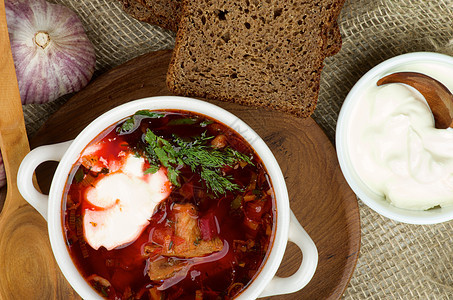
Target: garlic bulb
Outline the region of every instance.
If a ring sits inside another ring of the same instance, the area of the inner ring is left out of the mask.
[[[76,14],[68,8],[62,5],[49,3],[44,0],[7,0],[5,4],[7,23],[11,46],[21,98],[23,104],[36,103],[43,103],[52,101],[65,94],[78,91],[88,83],[92,76],[94,71],[96,60],[94,48],[87,36],[81,22]]]

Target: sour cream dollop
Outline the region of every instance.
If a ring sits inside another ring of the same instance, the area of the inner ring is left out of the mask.
[[[85,200],[91,204],[89,208],[85,209],[83,215],[83,226],[85,239],[90,246],[97,250],[102,246],[109,250],[131,243],[137,239],[149,223],[149,220],[153,214],[156,207],[162,201],[168,197],[171,185],[167,177],[166,171],[162,168],[153,174],[144,174],[144,158],[129,154],[117,171],[111,173],[96,182],[85,192]]]
[[[437,206],[447,206],[453,204],[453,129],[435,129],[432,114],[422,95],[412,88],[403,84],[398,83],[381,86],[370,86],[358,102],[358,106],[351,115],[352,121],[349,133],[350,160],[358,175],[367,186],[376,193],[382,195],[396,207],[417,210],[424,210]]]

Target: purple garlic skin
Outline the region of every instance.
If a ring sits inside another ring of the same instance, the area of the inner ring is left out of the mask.
[[[7,182],[6,176],[6,172],[3,161],[2,155],[0,153],[0,188],[5,186]]]
[[[78,91],[88,84],[95,70],[96,58],[94,48],[87,36],[79,18],[72,10],[62,5],[50,3],[44,0],[5,0],[5,6],[8,30],[22,104],[41,103],[52,101],[66,94]]]

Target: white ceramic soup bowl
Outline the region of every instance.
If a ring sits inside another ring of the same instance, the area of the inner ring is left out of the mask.
[[[389,74],[396,72],[409,71],[423,73],[439,80],[445,84],[451,90],[453,90],[453,57],[437,53],[425,52],[416,52],[401,55],[394,57],[379,64],[366,73],[352,88],[346,98],[342,106],[338,119],[336,129],[336,145],[337,153],[341,169],[349,185],[356,194],[365,204],[378,213],[388,218],[405,223],[416,224],[435,224],[453,219],[453,206],[445,207],[438,207],[428,210],[414,210],[399,208],[394,206],[387,201],[383,195],[378,194],[369,188],[367,184],[362,180],[356,171],[351,161],[350,150],[354,145],[350,141],[354,127],[359,126],[355,121],[358,112],[360,113],[358,105],[371,85],[376,85],[377,80]]]
[[[316,246],[301,226],[290,209],[288,195],[283,175],[279,166],[271,151],[260,137],[246,124],[234,115],[219,107],[209,103],[195,99],[169,96],[162,96],[142,99],[130,102],[115,108],[98,117],[79,134],[75,140],[58,144],[39,147],[30,152],[24,159],[19,169],[18,176],[18,183],[19,189],[24,198],[41,213],[48,222],[48,228],[51,245],[55,258],[65,277],[80,296],[86,299],[101,299],[97,292],[86,282],[73,263],[67,248],[62,227],[62,199],[67,179],[73,165],[78,159],[83,149],[105,129],[143,109],[154,110],[176,109],[190,111],[208,116],[228,126],[244,137],[254,149],[261,159],[265,166],[271,179],[276,198],[276,220],[275,233],[270,252],[264,265],[250,285],[236,299],[248,299],[290,293],[300,290],[310,281],[316,270],[318,258]],[[278,278],[275,274],[282,260],[288,240],[294,243],[302,250],[303,259],[298,269],[292,276],[285,278]],[[37,166],[45,161],[59,161],[48,196],[37,191],[34,187],[32,181],[32,175]]]

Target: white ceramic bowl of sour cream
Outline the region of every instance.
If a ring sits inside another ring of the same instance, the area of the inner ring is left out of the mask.
[[[402,184],[398,188],[392,189],[399,179],[399,176],[387,177],[389,169],[409,173],[414,170],[414,160],[425,162],[422,156],[431,151],[423,144],[427,141],[418,139],[416,130],[409,130],[415,137],[406,139],[412,143],[421,143],[418,151],[413,151],[413,144],[407,145],[410,155],[403,152],[393,152],[393,143],[398,143],[398,125],[405,131],[404,122],[434,122],[426,119],[427,114],[424,99],[415,89],[399,84],[401,90],[388,87],[393,84],[377,87],[376,83],[380,78],[395,72],[416,72],[425,74],[438,80],[453,91],[453,57],[437,53],[423,52],[417,52],[398,56],[385,61],[376,66],[369,71],[356,83],[347,96],[340,111],[336,129],[336,148],[341,169],[348,183],[361,201],[378,213],[388,218],[405,223],[416,224],[435,224],[453,219],[453,192],[451,196],[451,205],[444,201],[441,206],[428,204],[435,207],[430,209],[422,209],[415,189],[420,188],[413,184],[420,180],[427,184],[428,188],[436,187],[432,194],[438,193],[436,177],[431,174],[438,174],[431,168],[443,168],[444,160],[427,163],[408,179],[401,180]],[[393,116],[380,122],[376,114],[385,114],[385,102],[381,99],[385,95],[393,95],[400,91],[404,94],[404,89],[409,89],[408,93],[412,93],[413,97],[421,101],[414,109],[423,111],[423,115],[413,111],[405,113],[396,109],[392,111]],[[453,177],[453,173],[445,176],[445,192],[453,188],[450,181]],[[382,134],[391,134],[386,144],[379,144],[373,137],[382,138]],[[404,200],[396,200],[392,203],[387,199],[386,192],[392,195],[399,194]],[[448,143],[443,144],[431,148],[441,151]],[[362,157],[364,151],[375,151],[372,155]],[[375,135],[368,136],[368,141],[364,142],[365,135],[370,132]],[[374,170],[380,164],[385,164],[384,169]],[[443,132],[436,132],[431,130],[435,135],[442,136]],[[446,139],[453,135],[453,131],[445,135]],[[403,160],[398,160],[399,156],[408,156]],[[384,189],[380,189],[383,182],[387,185]],[[372,104],[366,104],[374,96]],[[394,125],[395,120],[403,122]],[[421,155],[413,158],[415,152]],[[400,136],[405,143],[404,134]],[[430,190],[421,190],[429,194]],[[395,132],[391,132],[391,128],[395,128]],[[370,110],[375,114],[370,116]]]

